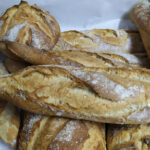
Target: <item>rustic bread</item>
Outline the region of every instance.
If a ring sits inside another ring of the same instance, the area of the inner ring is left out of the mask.
[[[20,116],[18,110],[11,104],[1,99],[0,102],[0,139],[4,141],[6,143],[10,145],[10,146],[15,148],[16,147],[18,132],[19,132],[20,120]],[[1,61],[0,64],[0,75],[3,75],[8,74],[8,73],[3,63]]]
[[[49,117],[35,114],[27,113],[24,120],[22,129],[21,130],[19,138],[19,150],[58,150],[56,149],[63,150],[88,150],[86,149],[95,150],[106,150],[105,133],[105,128],[104,124],[97,123],[85,121],[73,120],[65,119],[63,118]]]
[[[57,22],[49,13],[35,5],[30,6],[27,2],[21,1],[21,3],[10,8],[0,17],[0,22],[1,26],[0,27],[0,41],[1,39],[0,47],[1,49],[7,56],[12,58],[11,56],[12,54],[14,59],[15,57],[9,50],[5,45],[5,41],[9,41],[21,43],[32,47],[36,47],[41,53],[42,56],[42,49],[49,50],[55,45],[59,37],[60,31],[59,26]]]
[[[150,124],[146,124],[148,125],[108,125],[107,136],[107,144],[108,150],[149,150],[150,148]]]
[[[150,122],[149,116],[150,112],[149,88],[150,90],[149,75],[150,71],[145,69],[123,68],[83,68],[77,69],[69,67],[43,66],[32,66],[26,68],[23,70],[11,75],[5,76],[0,78],[0,98],[5,99],[23,109],[33,112],[43,114],[59,116],[67,117],[72,118],[90,120],[99,122],[118,123],[133,124],[146,123]]]
[[[132,31],[126,31],[122,29],[115,30],[107,29],[94,29],[92,30],[82,32],[76,31],[75,30],[71,31],[62,32],[60,37],[57,43],[53,49],[54,50],[79,50],[97,53],[103,53],[101,52],[108,53],[114,53],[118,52],[131,53],[145,52],[142,41],[138,32]]]
[[[150,37],[150,9],[149,11],[150,4],[149,0],[144,0],[140,2],[136,5],[135,6],[132,10],[131,13],[131,18],[133,22],[134,22],[138,29],[141,35],[141,37],[143,41],[145,48],[149,57],[150,57],[150,41],[149,43]]]
[[[126,67],[130,68],[131,66],[134,67],[144,66],[145,67],[149,66],[148,60],[146,56],[139,55],[139,57],[135,55],[127,54],[118,53],[120,54],[99,53],[94,53],[82,51],[65,50],[63,51],[52,51],[48,52],[43,50],[43,54],[41,55],[39,51],[36,50],[36,48],[32,48],[24,45],[22,44],[11,42],[6,42],[7,47],[15,54],[19,57],[31,63],[32,64],[36,64],[45,65],[49,64],[66,65],[74,66],[79,67],[85,67],[83,66],[90,67],[117,67],[115,66],[122,67]],[[32,56],[33,56],[34,53],[34,57],[29,57]],[[29,55],[24,55],[27,54]],[[39,61],[40,59],[40,63]]]

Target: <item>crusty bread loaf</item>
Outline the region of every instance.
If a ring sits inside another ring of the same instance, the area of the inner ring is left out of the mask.
[[[107,29],[95,29],[91,30],[82,32],[76,31],[70,31],[62,32],[60,37],[57,43],[53,49],[54,50],[80,50],[97,53],[103,52],[108,53],[124,52],[125,53],[136,53],[145,51],[139,33],[134,31],[126,31],[122,29],[115,30]]]
[[[28,111],[42,114],[53,115],[57,115],[65,117],[89,120],[101,122],[116,123],[136,124],[143,123],[150,123],[149,113],[150,115],[150,107],[149,88],[150,90],[149,75],[150,71],[145,69],[123,68],[83,68],[78,69],[66,67],[63,68],[54,66],[30,66],[19,72],[5,77],[0,77],[0,97],[7,100],[12,103]]]
[[[7,102],[2,100],[1,98],[0,100],[0,139],[1,139],[6,143],[15,148],[16,147],[17,139],[20,123],[20,118],[18,110],[14,106]],[[0,75],[3,75],[8,74],[8,73],[3,63],[1,61],[0,64]]]
[[[17,61],[9,58],[6,58],[4,62],[4,64],[7,69],[10,73],[13,73],[28,66],[29,66],[29,64],[24,62]]]
[[[21,3],[10,8],[0,17],[0,25],[1,23],[0,30],[0,39],[1,41],[0,46],[1,50],[9,57],[14,58],[16,57],[9,51],[5,45],[5,41],[11,41],[21,43],[29,46],[36,47],[42,54],[42,49],[49,50],[55,45],[59,37],[60,31],[59,26],[57,22],[49,13],[35,5],[30,6],[27,2],[21,1]],[[10,56],[13,55],[13,57]]]
[[[62,118],[50,117],[39,115],[28,113],[27,113],[24,120],[22,129],[21,130],[19,138],[19,150],[72,150],[88,150],[86,149],[95,150],[106,150],[105,133],[105,129],[104,124],[97,123],[85,121],[73,120],[66,119]]]
[[[150,57],[150,41],[149,43],[150,39],[150,9],[149,11],[150,4],[149,0],[144,0],[140,2],[136,5],[135,6],[132,10],[131,13],[131,18],[132,20],[136,25],[141,35],[145,48],[149,57]]]
[[[150,148],[150,124],[146,124],[148,125],[108,125],[107,136],[107,144],[108,150],[149,150]]]
[[[123,67],[123,65],[120,64],[122,63],[123,64],[124,64],[124,68],[126,65],[126,68],[129,64],[136,67],[141,67],[150,68],[150,62],[149,58],[148,58],[146,53],[138,53],[134,54],[124,53],[112,53],[114,54],[106,53],[101,53],[97,54],[100,55],[100,56],[105,58],[106,60],[106,58],[112,61],[112,62],[116,62],[115,65],[116,63],[116,67],[118,62],[118,66],[121,67],[121,66]]]
[[[41,53],[34,48],[29,47],[22,44],[11,42],[6,42],[7,47],[15,54],[19,57],[31,63],[32,64],[36,64],[45,65],[49,64],[64,65],[68,65],[78,67],[84,67],[82,66],[91,67],[125,67],[130,68],[131,66],[133,67],[137,67],[142,66],[146,67],[150,64],[146,62],[148,61],[147,57],[143,57],[140,55],[138,55],[142,57],[137,57],[136,55],[126,54],[119,53],[119,54],[99,53],[100,54],[82,51],[65,50],[63,51],[52,51],[48,52],[43,50],[43,54],[41,56]],[[29,57],[32,56],[33,56],[34,53],[34,57]]]

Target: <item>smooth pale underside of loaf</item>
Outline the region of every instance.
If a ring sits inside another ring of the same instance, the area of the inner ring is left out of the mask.
[[[6,101],[5,101],[1,99],[0,100],[0,139],[4,141],[6,143],[10,145],[10,146],[15,148],[17,143],[17,139],[20,123],[20,116],[18,110],[11,104]],[[8,74],[8,73],[3,63],[1,61],[0,64],[0,75],[3,75]]]
[[[150,38],[150,4],[149,0],[144,0],[140,2],[136,5],[135,5],[130,14],[132,20],[135,24],[137,27],[141,35],[142,40],[145,48],[149,57],[150,57],[150,42],[149,44]]]
[[[32,64],[48,65],[49,64],[64,65],[68,65],[78,67],[121,67],[125,68],[136,67],[145,66],[143,67],[148,67],[149,65],[147,56],[144,54],[138,53],[140,54],[128,54],[118,53],[114,54],[106,53],[94,53],[82,51],[75,50],[77,51],[70,50],[58,51],[52,51],[48,52],[43,50],[43,54],[41,56],[41,54],[36,48],[32,48],[28,46],[26,46],[22,44],[11,42],[6,42],[7,47],[11,50],[11,52],[15,54],[19,57],[28,62]]]
[[[107,134],[107,146],[108,150],[149,150],[150,148],[150,124],[144,125],[110,125],[112,124],[108,125]]]
[[[55,19],[46,11],[42,9],[35,5],[30,6],[27,2],[21,1],[19,5],[12,6],[11,8],[7,9],[5,13],[0,17],[0,47],[3,53],[7,55],[9,57],[14,59],[18,59],[14,54],[10,52],[8,48],[5,45],[5,41],[9,41],[21,43],[29,46],[36,47],[42,54],[42,49],[49,50],[51,50],[56,43],[58,39],[60,34],[60,30],[59,25]]]
[[[132,31],[126,31],[122,29],[115,30],[107,29],[92,29],[94,30],[85,31],[81,32],[73,30],[64,32],[62,32],[60,37],[57,43],[53,49],[54,50],[79,50],[97,53],[103,53],[101,52],[110,53],[122,52],[125,53],[134,53],[143,52],[145,51],[143,45],[142,41],[138,32]]]
[[[114,68],[85,68],[79,69],[66,67],[46,66],[32,66],[24,69],[16,73],[6,76],[0,77],[0,97],[7,100],[15,105],[31,112],[50,115],[60,116],[79,119],[90,120],[100,122],[133,124],[146,123],[150,122],[149,116],[150,112],[149,88],[150,90],[149,75],[150,71],[145,69],[141,69]]]
[[[106,150],[105,133],[105,128],[104,124],[96,123],[87,121],[71,120],[62,118],[54,117],[49,117],[35,114],[27,113],[23,122],[23,126],[20,132],[19,141],[19,145],[18,149],[21,150],[56,150],[87,150],[87,149],[94,150]]]

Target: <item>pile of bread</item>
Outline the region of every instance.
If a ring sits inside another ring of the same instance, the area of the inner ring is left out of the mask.
[[[72,31],[60,32],[60,28],[58,22],[46,11],[35,5],[30,6],[27,2],[21,1],[21,3],[10,8],[0,17],[0,49],[5,55],[5,60],[0,62],[0,138],[12,147],[19,150],[107,150],[150,150],[150,69],[150,61],[147,56],[147,53],[150,58],[150,8],[150,1],[144,0],[135,6],[131,12],[131,17],[140,32],[130,31],[126,31],[122,29],[115,30],[107,29],[96,29],[85,31]]]

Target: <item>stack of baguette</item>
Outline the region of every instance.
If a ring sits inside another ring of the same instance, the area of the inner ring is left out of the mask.
[[[131,15],[135,23],[140,23],[137,19],[142,20],[144,26],[136,25],[142,29],[139,33],[134,31],[126,31],[122,29],[115,30],[107,29],[94,29],[86,31],[72,31],[60,32],[59,24],[48,12],[35,5],[30,6],[27,2],[21,1],[21,3],[10,8],[0,17],[0,49],[5,55],[5,59],[0,65],[0,139],[15,149],[22,150],[119,150],[150,150],[150,69],[150,62],[145,51],[149,48],[144,40],[150,36],[149,32],[142,33],[148,25],[147,20],[147,16],[145,20],[141,19],[142,14],[140,11],[145,10],[148,16],[150,11],[146,8],[150,6],[149,0],[145,0],[133,8]],[[143,39],[141,40],[140,33]]]

